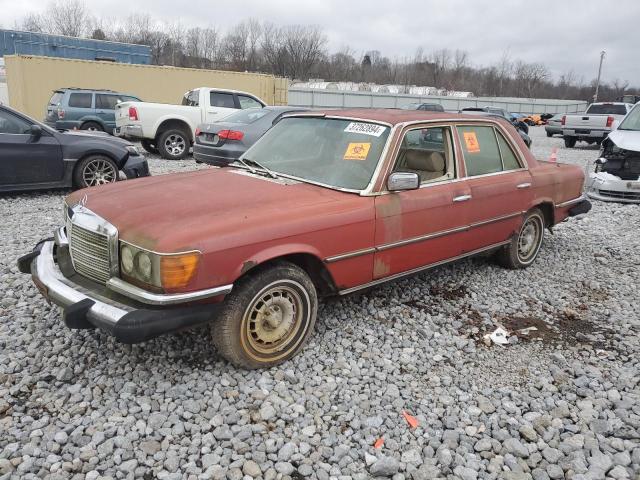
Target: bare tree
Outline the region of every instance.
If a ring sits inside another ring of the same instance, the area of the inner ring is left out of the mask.
[[[48,4],[43,20],[49,25],[45,30],[56,34],[74,37],[79,37],[84,36],[87,32],[87,28],[90,22],[90,16],[85,7],[84,3],[78,0],[55,0]]]
[[[305,78],[315,63],[321,58],[324,53],[324,46],[326,43],[326,37],[322,31],[318,26],[311,26],[293,25],[286,28],[285,44],[288,52],[289,60],[290,78]]]
[[[31,32],[40,33],[47,33],[46,30],[45,23],[41,15],[37,13],[29,13],[20,23],[17,28],[27,31]]]

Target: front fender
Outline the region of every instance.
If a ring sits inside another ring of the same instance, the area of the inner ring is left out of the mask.
[[[239,278],[250,270],[269,261],[284,257],[288,255],[303,254],[311,255],[321,261],[322,256],[316,248],[310,245],[299,243],[291,243],[269,247],[258,251],[248,257],[233,267],[233,282],[237,281]]]

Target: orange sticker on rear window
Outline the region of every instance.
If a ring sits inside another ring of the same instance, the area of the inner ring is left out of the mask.
[[[349,143],[343,157],[344,160],[366,160],[369,151],[372,143]]]
[[[470,153],[475,153],[480,152],[480,147],[478,142],[477,137],[475,132],[463,132],[464,139],[466,146],[466,150]]]

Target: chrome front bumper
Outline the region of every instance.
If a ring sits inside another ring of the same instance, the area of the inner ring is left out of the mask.
[[[30,273],[37,288],[48,301],[61,307],[65,324],[70,328],[99,328],[108,332],[124,343],[138,343],[166,333],[191,327],[206,323],[213,319],[218,310],[223,306],[222,302],[203,305],[172,306],[177,303],[193,302],[205,291],[209,297],[214,289],[182,294],[153,294],[132,286],[118,279],[102,293],[82,285],[65,276],[56,261],[56,249],[65,247],[66,237],[62,228],[56,232],[54,238],[39,243],[33,252],[22,257],[17,261],[21,272]],[[230,285],[219,290],[228,293]],[[140,303],[146,300],[147,306]],[[162,305],[161,309],[155,305]]]

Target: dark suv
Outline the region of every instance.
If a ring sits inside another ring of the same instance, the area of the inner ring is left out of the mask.
[[[47,112],[44,122],[53,128],[61,130],[67,130],[76,129],[94,131],[102,131],[112,134],[115,127],[115,107],[117,103],[129,101],[142,101],[137,97],[108,90],[98,90],[71,88],[64,88],[54,91],[47,107]]]

